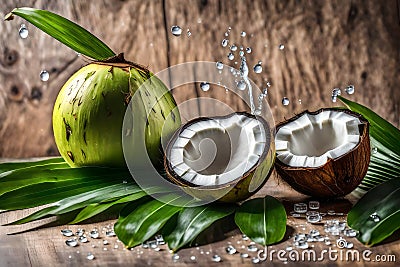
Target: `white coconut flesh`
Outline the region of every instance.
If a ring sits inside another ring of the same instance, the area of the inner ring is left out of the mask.
[[[235,114],[229,117],[219,117],[211,119],[205,119],[194,122],[185,127],[176,138],[172,140],[172,145],[167,154],[170,166],[177,176],[182,180],[198,186],[216,186],[225,184],[233,181],[243,176],[251,169],[258,164],[259,160],[263,155],[267,145],[269,146],[269,137],[265,134],[266,132],[263,124],[254,117],[247,116],[242,114]]]
[[[360,120],[356,117],[341,111],[326,110],[316,114],[310,114],[306,113],[278,129],[275,140],[277,158],[282,162],[292,167],[319,167],[324,165],[328,160],[337,158],[347,153],[355,147],[359,143],[360,139],[359,125],[361,124]]]

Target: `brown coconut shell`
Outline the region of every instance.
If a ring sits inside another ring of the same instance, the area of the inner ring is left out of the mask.
[[[250,197],[262,188],[272,173],[275,157],[275,145],[272,138],[270,138],[269,142],[266,146],[264,151],[255,165],[240,177],[228,183],[217,186],[199,186],[191,183],[180,178],[178,174],[174,171],[170,162],[168,159],[167,154],[170,150],[174,141],[184,129],[193,124],[203,120],[218,119],[226,119],[235,115],[242,115],[254,118],[256,117],[246,112],[236,112],[225,116],[205,117],[199,117],[188,122],[176,131],[168,143],[166,149],[164,156],[164,168],[166,172],[166,178],[174,184],[180,186],[188,194],[205,201],[216,201],[227,203],[234,203],[242,201]],[[269,132],[270,136],[273,136],[273,130],[263,118],[257,117],[257,118],[264,126],[267,132]]]
[[[365,176],[369,165],[371,152],[370,148],[369,123],[363,116],[350,110],[330,108],[325,108],[314,112],[305,111],[284,122],[279,123],[276,127],[277,132],[283,126],[290,122],[294,121],[304,114],[315,115],[324,111],[328,111],[332,110],[347,113],[359,119],[361,123],[359,126],[360,138],[359,142],[354,148],[338,158],[328,160],[323,166],[317,167],[295,167],[289,166],[282,162],[276,156],[275,166],[277,173],[293,188],[297,191],[306,195],[323,198],[338,197],[346,195],[354,190],[361,182]]]

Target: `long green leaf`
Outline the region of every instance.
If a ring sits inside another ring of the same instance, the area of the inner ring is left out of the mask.
[[[43,160],[40,159],[32,161],[24,161],[6,162],[0,163],[0,174],[2,173],[16,170],[41,166],[48,166],[48,168],[53,168],[68,167],[68,165],[61,156],[49,159]]]
[[[365,244],[369,246],[372,246],[381,242],[393,234],[393,232],[400,228],[400,179],[392,179],[377,186],[372,189],[362,197],[350,211],[347,218],[348,225],[352,228],[359,231],[358,239]]]
[[[10,14],[6,15],[5,20],[9,20],[12,19],[12,15],[16,15],[23,18],[51,36],[72,49],[77,52],[99,61],[116,55],[108,46],[88,31],[75,23],[61,16],[45,10],[36,9],[25,7],[13,9]]]
[[[249,200],[243,203],[236,212],[235,217],[235,221],[240,230],[249,237],[253,241],[262,245],[268,245],[276,243],[282,240],[286,231],[286,213],[283,205],[276,199],[270,196],[266,196],[265,198],[258,198]]]
[[[115,232],[120,240],[128,247],[133,247],[144,242],[157,233],[172,216],[181,210],[180,206],[169,205],[180,199],[180,197],[172,196],[168,201],[164,202],[156,200],[152,200],[141,205],[126,216],[122,212],[120,217],[114,227]]]
[[[213,223],[231,214],[235,211],[235,205],[224,205],[224,206],[212,204],[209,204],[204,206],[183,208],[178,215],[177,222],[172,232],[168,232],[163,234],[164,238],[167,242],[170,249],[176,251],[184,246],[188,244],[196,238],[201,232],[207,228]]]

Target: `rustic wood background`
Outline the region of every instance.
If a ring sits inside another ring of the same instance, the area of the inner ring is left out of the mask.
[[[268,100],[277,122],[303,110],[331,106],[330,93],[333,88],[354,84],[357,91],[350,98],[370,107],[395,125],[399,127],[400,40],[399,4],[396,0],[380,1],[347,0],[335,1],[209,1],[205,0],[123,1],[112,0],[98,1],[47,1],[43,0],[21,1],[6,0],[0,2],[0,13],[2,17],[15,7],[26,6],[50,10],[73,20],[98,36],[116,52],[125,52],[127,59],[147,65],[154,73],[174,64],[198,60],[216,61],[223,60],[226,64],[226,49],[222,49],[220,43],[228,26],[232,26],[232,38],[238,39],[242,30],[247,32],[246,42],[252,47],[253,53],[248,57],[251,66],[261,59],[264,69],[263,73],[251,77],[259,87],[265,86],[266,80],[272,81]],[[18,38],[18,30],[24,20],[16,18],[13,22],[0,22],[0,157],[17,158],[23,157],[56,155],[57,151],[52,137],[51,116],[54,101],[60,88],[70,75],[85,63],[75,52],[57,42],[28,23],[29,35],[27,39]],[[197,90],[182,91],[175,95],[178,102],[203,94]],[[170,26],[177,24],[183,28],[183,35],[177,38],[170,33]],[[42,68],[50,72],[50,80],[44,83],[38,78]],[[284,95],[292,100],[289,106],[283,107],[280,101]],[[282,51],[277,46],[282,43],[286,48]],[[186,29],[193,34],[187,38]]]

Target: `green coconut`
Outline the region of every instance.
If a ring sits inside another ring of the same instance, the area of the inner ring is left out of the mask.
[[[69,78],[60,91],[53,110],[53,127],[56,144],[61,155],[71,167],[86,166],[105,166],[126,167],[122,146],[122,127],[125,113],[132,97],[144,82],[151,78],[151,83],[146,83],[145,93],[140,93],[141,105],[131,109],[133,113],[144,114],[142,123],[145,128],[145,141],[148,154],[153,164],[159,164],[162,160],[163,152],[161,146],[161,139],[166,135],[172,134],[181,124],[179,112],[173,97],[164,84],[147,69],[139,65],[124,60],[122,55],[103,61],[93,62],[81,68]],[[133,147],[135,140],[134,133],[131,138]]]

